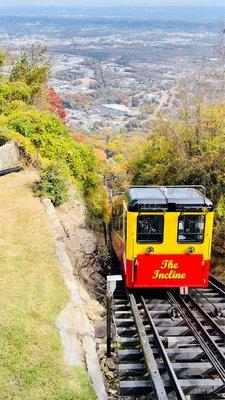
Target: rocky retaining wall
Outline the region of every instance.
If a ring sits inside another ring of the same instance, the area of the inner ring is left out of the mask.
[[[98,400],[106,400],[107,396],[96,350],[96,346],[94,336],[94,330],[87,315],[78,287],[79,286],[73,272],[73,268],[69,257],[67,253],[66,246],[63,237],[64,236],[63,229],[59,221],[56,210],[50,200],[44,198],[43,202],[45,206],[47,214],[53,227],[56,243],[56,252],[61,268],[65,284],[68,290],[70,297],[70,302],[66,308],[58,318],[57,325],[60,331],[65,353],[65,359],[69,365],[81,365],[82,361],[84,361],[86,365]]]
[[[2,170],[12,168],[18,166],[20,157],[19,155],[19,151],[17,145],[13,142],[9,142],[4,145],[0,147],[0,170]]]

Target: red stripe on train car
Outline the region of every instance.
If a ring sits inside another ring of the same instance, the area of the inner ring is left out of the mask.
[[[143,255],[138,255],[135,261],[127,260],[126,265],[126,286],[130,288],[177,288],[185,286],[190,287],[207,287],[210,267],[210,260],[203,260],[203,255],[187,255],[189,254],[176,255],[169,254],[163,255],[153,255],[141,254]]]

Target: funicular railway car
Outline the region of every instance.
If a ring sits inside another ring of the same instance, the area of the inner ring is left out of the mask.
[[[125,283],[128,288],[180,288],[180,293],[187,293],[189,287],[207,287],[209,274],[213,223],[213,204],[201,191],[202,187],[189,187],[185,186],[173,187],[153,187],[141,186],[139,187],[130,187],[128,191],[114,198],[112,206],[112,245],[122,267]]]

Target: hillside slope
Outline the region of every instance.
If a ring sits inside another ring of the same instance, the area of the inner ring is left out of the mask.
[[[1,250],[0,255],[0,268],[1,272],[0,289],[0,337],[1,358],[0,371],[0,400],[7,400],[11,399],[18,400],[75,400],[92,400],[94,397],[89,380],[83,368],[68,368],[63,362],[63,351],[55,323],[58,315],[68,302],[68,296],[61,277],[58,263],[55,256],[53,235],[42,204],[39,199],[33,196],[32,187],[37,175],[33,172],[23,172],[0,178],[0,196],[1,200],[0,215],[1,234],[0,241]]]

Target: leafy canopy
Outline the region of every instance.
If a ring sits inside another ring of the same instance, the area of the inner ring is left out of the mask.
[[[225,105],[217,105],[213,106],[197,105],[195,112],[186,110],[181,114],[180,118],[175,120],[161,119],[156,126],[155,131],[150,135],[148,144],[144,147],[142,153],[139,157],[131,159],[128,168],[128,173],[131,179],[134,184],[168,185],[177,185],[181,184],[192,185],[205,185],[208,197],[212,199],[216,207],[216,217],[214,233],[214,254],[218,265],[224,264],[225,248],[224,240],[225,234],[225,160],[224,156],[225,152]]]

